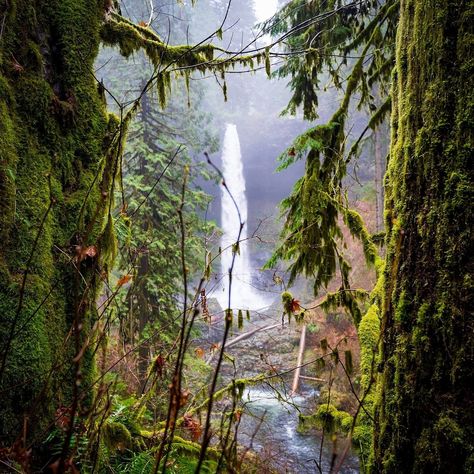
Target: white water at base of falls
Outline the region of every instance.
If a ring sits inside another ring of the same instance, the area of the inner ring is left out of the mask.
[[[230,307],[254,310],[262,309],[269,305],[263,296],[258,294],[252,285],[252,277],[253,273],[249,251],[247,217],[248,219],[248,208],[242,158],[238,133],[236,125],[232,124],[226,124],[222,155],[222,172],[227,189],[223,185],[221,191],[221,226],[223,233],[221,240],[221,273],[222,283],[217,291],[216,296],[222,308],[229,308],[229,270],[232,265],[233,256],[232,247],[239,239],[239,252],[236,253],[232,271],[232,278]],[[239,237],[240,222],[245,223]],[[237,210],[236,205],[240,213],[240,218]]]

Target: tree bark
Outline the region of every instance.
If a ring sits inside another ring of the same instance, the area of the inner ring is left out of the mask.
[[[140,383],[140,394],[143,394],[146,388],[148,367],[150,363],[150,343],[148,339],[144,337],[144,332],[147,325],[150,322],[149,297],[147,289],[147,278],[149,278],[149,253],[147,248],[142,248],[142,254],[139,258],[137,277],[138,322],[138,338],[139,342],[138,357],[138,376]],[[144,131],[143,140],[146,145],[151,144],[148,121],[149,107],[148,93],[144,93],[142,101],[142,107],[141,118],[143,122]],[[140,173],[144,178],[147,174],[146,171],[147,161],[146,157],[143,153],[140,158]],[[148,223],[146,216],[142,216],[142,232],[146,234]],[[145,87],[144,83],[141,87]]]
[[[78,414],[92,394],[93,365],[91,352],[82,349],[93,322],[98,316],[95,302],[114,246],[112,230],[107,221],[117,151],[112,145],[118,126],[118,120],[107,113],[92,72],[100,41],[99,33],[107,2],[94,0],[10,0],[1,2],[0,75],[0,252],[0,445],[9,444],[26,425],[26,444],[32,443],[54,425],[58,411],[74,408]]]
[[[472,397],[474,332],[473,327],[473,248],[472,243],[473,203],[474,73],[473,68],[474,6],[472,1],[452,0],[402,0],[397,38],[396,64],[392,97],[392,142],[386,182],[386,205],[387,250],[382,309],[381,358],[372,471],[387,473],[457,473],[474,471],[473,431],[474,413]]]

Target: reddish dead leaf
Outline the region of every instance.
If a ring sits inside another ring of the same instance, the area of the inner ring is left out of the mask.
[[[24,68],[16,59],[12,54],[12,68],[15,72],[20,73],[24,72]]]
[[[7,447],[0,450],[0,459],[7,458],[16,462],[23,468],[22,472],[30,472],[30,462],[32,453],[32,449],[30,447],[29,449],[25,447],[21,438],[18,438],[11,447]]]
[[[293,157],[297,154],[296,153],[294,148],[290,148],[288,151],[288,155]]]
[[[213,353],[219,349],[220,345],[217,343],[213,343],[210,348],[210,352]]]
[[[128,204],[129,203],[124,203],[121,208],[120,213],[123,216],[127,216]]]
[[[234,417],[235,421],[239,422],[241,418],[242,414],[242,410],[238,410],[234,411]]]
[[[55,423],[58,428],[66,432],[69,427],[70,423],[71,412],[71,409],[67,407],[60,407],[56,410],[55,417]]]
[[[84,253],[86,256],[92,258],[96,256],[97,254],[97,249],[96,247],[92,245],[85,248]]]
[[[148,23],[144,21],[141,21],[137,24],[139,24],[139,26],[146,28],[148,27]]]
[[[162,378],[165,364],[165,360],[162,356],[161,354],[157,356],[154,363],[154,369],[160,378]]]
[[[49,465],[48,467],[50,471],[54,474],[57,474],[59,470],[60,459],[57,460]]]
[[[132,276],[128,274],[126,274],[119,278],[118,282],[117,283],[117,289],[120,288],[127,283],[132,279]]]
[[[76,255],[76,259],[78,262],[82,262],[84,260],[88,258],[95,258],[97,255],[97,250],[96,246],[93,245],[85,247],[78,245],[75,247]]]
[[[195,353],[197,357],[202,359],[203,358],[205,353],[203,349],[199,347],[195,349]]]
[[[195,419],[192,417],[188,415],[184,415],[183,427],[189,432],[191,436],[193,441],[198,441],[200,437],[202,432],[202,428],[200,422]]]
[[[290,304],[291,311],[294,313],[300,312],[301,309],[300,302],[301,301],[294,299],[293,298]]]
[[[79,471],[72,460],[73,459],[66,459],[64,463],[64,469],[61,469],[61,472],[66,472],[74,474],[79,474]],[[53,463],[48,466],[49,470],[54,474],[59,473],[60,463],[60,458]]]
[[[67,472],[71,472],[73,474],[79,474],[79,471],[75,465],[72,459],[67,459],[65,463],[65,465]]]

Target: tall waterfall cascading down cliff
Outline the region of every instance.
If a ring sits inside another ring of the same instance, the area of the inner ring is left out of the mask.
[[[223,233],[221,240],[222,253],[221,258],[221,264],[222,284],[216,296],[223,309],[229,307],[229,283],[228,274],[232,264],[233,255],[232,248],[239,238],[239,251],[236,253],[232,273],[231,299],[230,303],[231,307],[235,307],[254,310],[263,308],[267,305],[264,299],[252,286],[252,269],[248,241],[248,208],[242,158],[238,133],[236,125],[232,124],[227,124],[224,138],[222,156],[222,171],[227,190],[223,185],[221,192],[221,226]],[[239,237],[240,222],[245,223]]]

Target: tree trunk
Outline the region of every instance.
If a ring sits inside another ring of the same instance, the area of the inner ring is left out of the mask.
[[[146,288],[149,265],[149,261],[148,253],[146,251],[140,258],[137,275],[137,287],[138,316],[138,339],[139,343],[138,352],[138,377],[140,384],[139,394],[143,394],[146,388],[148,369],[150,362],[150,344],[144,333],[146,327],[150,321],[149,301]]]
[[[0,443],[5,444],[16,438],[27,419],[26,443],[34,440],[35,436],[54,426],[57,411],[75,407],[76,415],[92,392],[92,357],[90,352],[81,350],[97,312],[95,304],[101,281],[114,245],[112,229],[107,220],[116,155],[110,147],[118,125],[116,118],[107,115],[92,72],[99,45],[99,30],[107,2],[95,0],[0,0],[0,236],[2,244],[0,248]]]
[[[138,268],[137,277],[138,322],[138,338],[139,342],[138,355],[138,376],[140,383],[140,394],[143,394],[146,388],[148,368],[150,363],[150,344],[148,339],[144,337],[144,332],[146,327],[150,322],[149,297],[147,289],[149,274],[149,253],[148,248],[144,247],[141,251]],[[149,107],[148,93],[144,93],[142,103],[141,119],[143,123],[143,141],[146,145],[150,145],[151,141],[151,137],[149,131],[148,116],[150,112]],[[139,164],[140,168],[140,175],[145,178],[147,175],[147,161],[146,156],[142,153]],[[146,215],[141,216],[142,222],[142,231],[145,236],[149,223]],[[146,84],[142,84],[143,90],[145,90]]]
[[[375,428],[373,472],[394,473],[457,473],[474,471],[473,432],[474,413],[472,397],[474,332],[473,327],[473,250],[472,245],[473,201],[472,164],[473,150],[474,96],[473,45],[474,7],[473,2],[458,0],[402,0],[397,39],[396,67],[392,95],[392,139],[386,190],[387,251],[382,312],[381,370]]]

